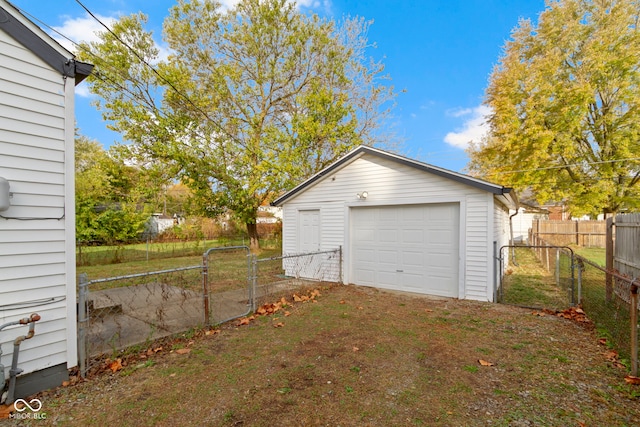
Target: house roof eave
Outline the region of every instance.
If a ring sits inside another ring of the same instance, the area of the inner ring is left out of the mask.
[[[74,56],[22,14],[17,8],[7,1],[0,0],[0,30],[2,30],[28,49],[63,76],[75,78],[75,86],[83,80],[92,72],[94,65],[75,60]]]

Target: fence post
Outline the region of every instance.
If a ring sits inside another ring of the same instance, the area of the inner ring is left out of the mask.
[[[256,300],[257,281],[258,273],[258,268],[257,255],[253,254],[250,257],[250,272],[252,273],[251,282],[251,288],[250,292],[251,294],[250,298],[251,302],[251,312],[255,311],[257,307]]]
[[[582,288],[582,278],[583,264],[581,261],[578,265],[578,275],[577,279],[578,283],[578,305],[582,305],[582,294],[581,296]]]
[[[86,377],[87,371],[87,361],[86,334],[86,330],[88,318],[87,307],[87,297],[89,280],[87,273],[82,273],[79,275],[78,296],[78,336],[77,340],[79,365],[79,372],[81,377]]]
[[[338,277],[340,285],[341,284],[343,284],[343,254],[342,245],[340,245],[339,248],[339,266],[338,264],[339,273]]]
[[[606,302],[610,302],[612,300],[613,288],[613,279],[612,275],[607,272],[613,271],[614,267],[614,241],[613,234],[614,218],[610,217],[606,219],[606,271],[607,269],[606,278]]]
[[[550,258],[549,253],[550,249],[547,245],[545,248],[546,271],[550,271]]]
[[[497,251],[497,241],[493,241],[493,247],[494,269],[494,275],[493,279],[494,295],[494,302],[500,302],[499,299],[498,285],[499,281],[499,257]]]
[[[556,248],[555,272],[556,280],[556,286],[560,287],[560,249]]]
[[[630,305],[631,347],[631,375],[637,376],[638,368],[638,286],[632,282],[631,285]]]
[[[210,319],[209,306],[209,295],[208,272],[208,252],[205,252],[203,255],[202,269],[203,285],[204,322],[205,326],[209,326]]]

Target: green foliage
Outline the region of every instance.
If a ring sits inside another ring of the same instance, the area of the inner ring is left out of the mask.
[[[489,120],[491,128],[490,136],[483,143],[472,146],[469,151],[472,172],[520,189],[531,188],[539,202],[567,200],[574,215],[593,214],[640,207],[638,184],[640,180],[640,100],[638,96],[640,41],[637,23],[640,16],[638,3],[631,0],[604,2],[592,0],[563,0],[549,3],[535,25],[523,19],[516,29],[491,77],[486,94],[486,103],[493,110]]]
[[[84,136],[77,136],[75,145],[76,161],[76,172],[75,176],[76,184],[76,236],[79,241],[122,242],[134,238],[144,231],[146,222],[149,216],[150,211],[139,207],[142,199],[137,189],[142,173],[133,167],[129,167],[109,156],[98,142],[90,140]]]
[[[179,0],[164,22],[164,38],[172,54],[162,61],[150,33],[144,30],[146,18],[140,14],[124,17],[112,27],[114,34],[102,34],[101,41],[83,47],[99,71],[88,79],[92,92],[99,95],[98,105],[113,128],[134,144],[139,161],[153,161],[189,188],[193,208],[212,218],[228,211],[247,226],[252,243],[258,243],[255,226],[258,207],[320,170],[359,144],[371,144],[385,140],[379,129],[395,95],[392,88],[380,84],[384,67],[366,57],[368,23],[360,19],[346,19],[342,25],[297,11],[294,3],[286,0],[244,0],[228,11],[212,0],[187,1]],[[127,42],[138,54],[131,53],[117,38]],[[144,62],[155,65],[159,73],[154,73]]]

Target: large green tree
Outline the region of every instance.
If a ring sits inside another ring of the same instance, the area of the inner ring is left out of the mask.
[[[640,2],[631,0],[563,0],[548,2],[536,25],[528,20],[522,20],[512,34],[498,65],[494,68],[486,94],[486,103],[492,110],[489,135],[485,141],[470,148],[470,171],[488,178],[520,189],[531,188],[539,201],[566,201],[574,214],[610,213],[640,207],[640,30],[638,26]]]
[[[107,153],[99,142],[80,135],[75,139],[76,225],[76,236],[79,241],[96,241],[110,243],[123,242],[139,236],[145,229],[145,224],[149,217],[149,209],[145,209],[143,193],[138,189],[147,187],[141,183],[143,174],[137,169],[119,162]]]
[[[150,32],[144,31],[145,17],[141,15],[126,16],[115,24],[111,32],[103,32],[101,41],[85,47],[84,55],[95,63],[98,70],[90,80],[91,91],[100,95],[99,106],[112,127],[134,143],[141,154],[175,172],[176,178],[189,187],[203,213],[212,216],[229,211],[246,224],[252,247],[258,247],[256,220],[258,207],[326,166],[357,145],[378,143],[384,138],[380,127],[389,112],[394,96],[392,88],[383,85],[383,66],[366,56],[368,23],[360,19],[347,19],[341,24],[302,13],[289,0],[243,0],[227,12],[217,1],[206,0],[179,1],[164,22],[164,38],[171,50],[168,58],[161,61]]]

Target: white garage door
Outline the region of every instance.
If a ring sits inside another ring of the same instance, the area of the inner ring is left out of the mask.
[[[350,220],[351,257],[352,261],[351,281],[355,284],[442,296],[458,297],[459,239],[459,203],[444,204],[411,205],[357,208],[352,208]]]

